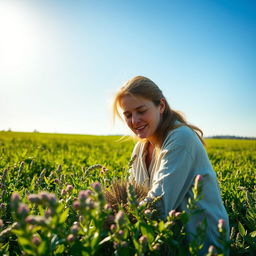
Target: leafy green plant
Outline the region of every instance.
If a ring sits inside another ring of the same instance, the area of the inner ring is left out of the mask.
[[[184,246],[180,246],[186,237],[184,226],[192,214],[197,214],[197,209],[193,207],[193,200],[200,200],[200,196],[194,190],[194,197],[188,203],[191,212],[183,213],[172,212],[166,221],[159,218],[155,207],[148,205],[139,205],[140,196],[125,184],[127,201],[111,207],[104,195],[106,187],[110,190],[114,180],[126,179],[127,175],[128,164],[134,141],[117,142],[119,137],[113,136],[93,136],[29,133],[0,132],[0,255],[113,255],[113,253],[125,255],[157,255],[180,254],[184,253]],[[230,247],[230,255],[254,255],[256,240],[256,224],[255,197],[256,141],[208,139],[206,148],[214,168],[217,174],[222,195],[230,220],[231,230],[230,243],[223,239],[225,231],[219,229],[220,238],[223,243],[223,249]],[[204,223],[198,229],[199,236],[189,246],[190,254],[196,255],[203,243]],[[218,248],[210,247],[207,255],[214,255],[222,253]],[[91,185],[96,182],[101,182],[100,191],[98,185]],[[126,220],[123,224],[117,216]],[[81,202],[84,195],[87,199]],[[18,193],[15,200],[14,192]],[[17,199],[17,204],[11,203]]]

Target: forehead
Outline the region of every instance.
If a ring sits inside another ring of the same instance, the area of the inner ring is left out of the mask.
[[[120,105],[124,112],[127,111],[131,111],[137,108],[145,106],[149,106],[153,105],[153,102],[140,96],[130,95],[124,95],[120,100]]]

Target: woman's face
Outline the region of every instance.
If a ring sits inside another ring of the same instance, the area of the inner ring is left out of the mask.
[[[164,110],[165,106],[165,100],[161,99],[159,106],[155,106],[155,104],[151,101],[139,96],[126,95],[121,98],[120,104],[123,110],[123,114],[126,122],[129,128],[140,138],[146,138],[150,141],[155,141],[154,135],[160,122],[161,116]]]

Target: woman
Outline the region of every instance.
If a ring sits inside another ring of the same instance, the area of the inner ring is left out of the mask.
[[[145,201],[158,196],[162,196],[161,202],[164,218],[166,217],[171,210],[183,211],[187,211],[188,198],[193,196],[192,189],[195,177],[199,174],[203,176],[203,189],[202,194],[203,198],[198,202],[198,208],[203,209],[203,213],[195,215],[191,218],[186,228],[189,234],[188,241],[191,240],[193,232],[195,235],[197,225],[205,217],[207,221],[207,229],[205,243],[202,253],[205,253],[210,245],[220,246],[218,239],[218,235],[217,227],[219,219],[224,219],[225,227],[228,234],[229,228],[229,223],[227,213],[222,201],[215,173],[204,148],[204,142],[202,136],[202,131],[198,128],[187,123],[181,114],[171,109],[161,91],[155,83],[146,77],[141,76],[137,76],[128,81],[120,90],[115,97],[113,106],[114,116],[118,115],[120,118],[119,108],[121,108],[127,125],[139,139],[133,151],[133,155],[137,156],[130,171],[132,177],[136,182],[146,184],[150,189]]]

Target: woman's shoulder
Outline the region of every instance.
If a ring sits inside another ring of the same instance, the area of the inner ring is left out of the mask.
[[[195,131],[186,125],[181,125],[176,128],[169,131],[163,143],[163,145],[164,147],[169,145],[171,144],[182,145],[187,146],[192,144],[197,141],[198,141],[198,136],[197,136]]]

